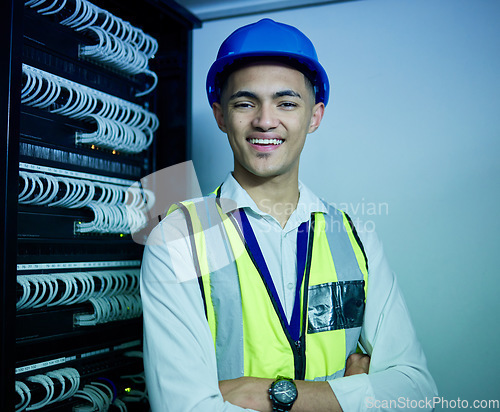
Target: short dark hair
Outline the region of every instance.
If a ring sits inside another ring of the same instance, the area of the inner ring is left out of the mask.
[[[317,75],[315,71],[310,70],[307,66],[292,58],[284,56],[252,56],[236,59],[235,59],[233,63],[225,67],[216,77],[216,86],[219,90],[219,96],[222,96],[223,91],[226,86],[228,78],[232,73],[253,63],[262,62],[274,62],[283,64],[289,66],[294,69],[301,72],[304,75],[307,88],[311,91],[313,100],[315,101],[315,79]]]

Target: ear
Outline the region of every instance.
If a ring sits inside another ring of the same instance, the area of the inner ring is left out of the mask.
[[[313,133],[319,126],[323,117],[324,113],[325,107],[323,102],[319,102],[313,107],[311,120],[309,128],[308,133]]]
[[[221,104],[216,102],[212,104],[212,107],[213,113],[217,123],[220,130],[226,133],[226,128],[223,110]]]

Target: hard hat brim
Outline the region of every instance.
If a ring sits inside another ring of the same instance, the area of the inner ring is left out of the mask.
[[[215,102],[220,102],[220,92],[217,77],[225,70],[229,68],[237,60],[248,58],[254,58],[262,57],[267,59],[271,57],[283,58],[284,57],[296,62],[308,68],[309,73],[303,73],[309,77],[315,88],[315,99],[316,103],[321,102],[326,106],[329,98],[329,82],[327,74],[323,67],[316,61],[305,56],[288,52],[252,51],[254,52],[243,53],[231,55],[220,58],[213,63],[207,75],[206,87],[208,99],[211,107]],[[315,78],[310,78],[312,74]]]

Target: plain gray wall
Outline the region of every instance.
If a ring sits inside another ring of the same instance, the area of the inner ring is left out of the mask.
[[[321,197],[344,208],[370,230],[375,227],[383,241],[391,265],[397,275],[441,396],[449,400],[460,398],[469,401],[500,398],[499,317],[500,271],[497,266],[499,224],[498,209],[499,200],[500,96],[500,0],[362,0],[207,22],[194,33],[192,158],[203,190],[207,193],[220,184],[232,167],[232,155],[225,136],[217,128],[205,95],[206,74],[223,39],[237,27],[267,17],[296,26],[308,35],[315,44],[321,61],[330,76],[332,93],[320,130],[309,136],[301,159],[301,179]]]

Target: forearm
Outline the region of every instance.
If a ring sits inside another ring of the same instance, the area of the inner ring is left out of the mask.
[[[295,381],[299,395],[291,410],[294,412],[341,412],[342,410],[338,401],[328,382],[324,381],[319,382],[307,381]]]
[[[269,396],[268,390],[274,379],[268,379],[248,377],[243,377],[237,379],[222,381],[218,382],[222,394],[225,400],[235,405],[256,410],[262,412],[272,412],[272,405]],[[328,382],[324,381],[318,382],[296,380],[298,395],[297,399],[291,410],[293,412],[320,412],[324,411],[333,412],[342,411],[338,402]]]

